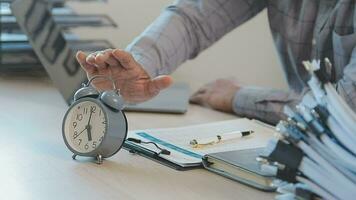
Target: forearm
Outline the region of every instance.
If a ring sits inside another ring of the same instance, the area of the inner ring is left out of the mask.
[[[267,88],[255,87],[242,87],[235,95],[233,101],[233,109],[236,114],[242,117],[254,118],[271,124],[276,124],[280,120],[285,118],[283,111],[284,106],[287,105],[293,107],[299,103],[306,92],[306,89],[303,93],[299,94],[294,93],[281,90]]]
[[[258,119],[266,122],[272,124],[276,124],[280,120],[286,117],[283,112],[283,108],[287,105],[293,108],[302,100],[306,93],[311,91],[307,88],[305,88],[302,93],[298,94],[290,92],[279,90],[266,88],[252,87],[244,87],[237,92],[234,97],[233,102],[233,110],[237,115],[245,117]],[[346,66],[344,72],[344,76],[336,84],[336,88],[339,94],[345,101],[349,105],[352,110],[356,112],[356,60],[350,62],[348,66]],[[356,56],[356,49],[355,54]]]
[[[251,18],[264,8],[265,1],[255,0],[245,1],[247,0],[232,0],[228,1],[216,0],[179,0],[173,5],[167,7],[161,15],[137,38],[126,48],[131,52],[139,63],[141,64],[152,77],[164,74],[169,74],[175,70],[178,66],[187,60],[195,57],[202,51],[208,47],[234,28]]]

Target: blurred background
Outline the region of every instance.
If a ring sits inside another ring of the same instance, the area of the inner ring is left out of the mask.
[[[196,59],[184,63],[173,75],[176,81],[183,81],[188,83],[193,91],[197,89],[203,84],[218,78],[229,77],[233,76],[245,84],[271,87],[283,89],[287,87],[273,43],[270,33],[266,11],[264,11],[257,16],[230,33],[214,45],[199,55]],[[84,4],[76,2],[70,2],[69,5],[77,12],[83,14],[106,14],[113,18],[119,27],[118,29],[112,28],[97,29],[87,28],[78,28],[73,31],[85,39],[98,38],[104,38],[110,41],[115,47],[124,48],[137,36],[161,13],[163,9],[174,1],[160,0],[143,1],[141,0],[109,0],[107,4],[90,3]],[[210,73],[202,73],[208,71]]]
[[[286,88],[286,84],[283,73],[280,66],[270,33],[266,11],[263,11],[254,18],[228,34],[214,45],[202,53],[195,59],[184,63],[173,75],[176,82],[187,82],[190,86],[193,92],[204,84],[219,78],[231,77],[235,77],[243,84],[254,85],[278,88]],[[82,40],[94,40],[103,39],[109,41],[113,47],[123,49],[149,25],[154,19],[158,17],[164,8],[173,2],[173,0],[154,0],[150,1],[134,0],[111,0],[95,2],[77,0],[75,1],[67,1],[68,10],[62,9],[56,10],[62,12],[72,12],[81,15],[108,15],[118,26],[118,28],[110,25],[100,27],[90,26],[69,25],[75,21],[86,20],[84,16],[82,19],[75,16],[71,19],[63,15],[59,15],[66,19],[67,26],[70,27],[70,31],[71,37],[79,38]],[[11,22],[16,18],[7,16],[1,16],[1,22],[9,21],[5,24],[16,26],[16,22]],[[92,45],[91,49],[100,50],[90,41],[88,45]],[[9,78],[7,74],[1,73],[0,78]],[[53,2],[63,2],[63,0],[49,0]],[[3,14],[9,11],[1,9]],[[104,23],[111,23],[109,19],[107,22],[104,18]],[[13,59],[17,60],[20,56],[15,56]],[[11,2],[11,0],[0,0],[3,1]],[[83,50],[82,46],[77,48]]]

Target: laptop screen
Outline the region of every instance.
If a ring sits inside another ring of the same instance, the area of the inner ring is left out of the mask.
[[[18,24],[27,36],[29,41],[35,52],[51,78],[60,91],[67,102],[70,103],[74,93],[86,79],[86,74],[80,67],[75,57],[76,49],[72,47],[66,39],[59,26],[55,22],[54,18],[51,12],[51,6],[46,1],[40,0],[15,0],[11,6],[13,15],[15,16]]]

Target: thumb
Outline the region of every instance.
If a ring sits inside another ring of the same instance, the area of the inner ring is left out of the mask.
[[[151,80],[148,86],[148,90],[150,94],[156,94],[160,92],[162,90],[167,88],[172,85],[173,81],[172,77],[167,75],[161,75],[163,76],[159,76]]]

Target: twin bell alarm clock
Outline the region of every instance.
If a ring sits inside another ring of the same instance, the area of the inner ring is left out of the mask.
[[[62,127],[62,132],[65,144],[73,154],[74,152],[73,159],[77,156],[91,157],[96,158],[98,164],[102,163],[104,158],[107,158],[112,156],[120,150],[127,136],[128,126],[126,117],[123,111],[124,105],[124,101],[120,93],[116,88],[115,82],[110,78],[103,76],[94,76],[89,80],[87,84],[83,84],[83,87],[76,92],[74,96],[74,101],[64,116]],[[92,81],[100,78],[110,80],[113,85],[113,89],[99,93],[95,88],[91,86]]]

